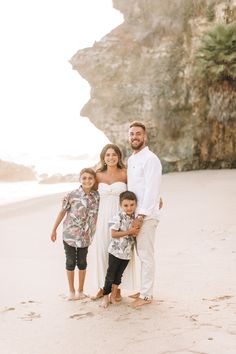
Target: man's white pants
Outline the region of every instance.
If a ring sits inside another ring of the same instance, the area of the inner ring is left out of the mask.
[[[148,219],[149,220],[144,220],[143,224],[138,235],[136,239],[137,241],[137,253],[141,263],[141,275],[140,294],[140,298],[145,299],[143,298],[151,299],[153,295],[154,280],[155,274],[155,254],[154,249],[156,234],[156,229],[158,224],[158,220]]]

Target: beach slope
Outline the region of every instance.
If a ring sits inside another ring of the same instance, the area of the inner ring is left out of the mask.
[[[210,170],[167,174],[163,176],[162,193],[164,204],[161,221],[158,228],[156,247],[156,272],[155,299],[153,303],[137,309],[128,306],[132,300],[125,295],[120,306],[110,306],[105,310],[99,307],[99,303],[88,300],[70,302],[66,301],[67,286],[64,265],[64,254],[60,232],[54,245],[50,240],[50,232],[61,203],[62,194],[39,198],[0,207],[0,278],[1,282],[0,301],[0,352],[6,354],[82,354],[111,353],[188,354],[192,353],[207,354],[236,354],[236,284],[235,280],[236,258],[236,170]],[[86,283],[86,289],[89,294],[94,291],[93,285]]]

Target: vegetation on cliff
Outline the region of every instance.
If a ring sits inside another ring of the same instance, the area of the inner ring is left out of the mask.
[[[204,37],[203,36],[202,43],[197,53],[199,71],[208,81],[210,83],[218,82],[226,80],[233,82],[236,78],[236,23],[230,24],[219,24],[212,29],[208,31]]]

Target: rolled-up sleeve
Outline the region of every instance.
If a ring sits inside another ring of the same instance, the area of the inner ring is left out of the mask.
[[[110,230],[112,229],[117,231],[121,229],[120,228],[121,223],[119,215],[115,215],[109,222],[109,226]]]
[[[70,194],[68,194],[65,196],[64,197],[62,201],[62,209],[67,211],[69,210],[71,206],[70,201]]]

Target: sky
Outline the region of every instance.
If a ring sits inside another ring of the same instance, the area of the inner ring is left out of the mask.
[[[92,46],[95,41],[100,39],[123,21],[122,15],[116,10],[112,8],[112,0],[14,0],[0,1],[0,27],[1,45],[0,68],[0,94],[1,98],[0,111],[0,159],[6,159],[26,164],[31,162],[37,165],[42,158],[52,159],[57,156],[66,155],[78,156],[88,153],[94,157],[108,140],[102,132],[97,130],[88,119],[80,116],[80,110],[89,98],[90,87],[86,81],[81,78],[77,71],[73,70],[69,60],[79,49]]]

